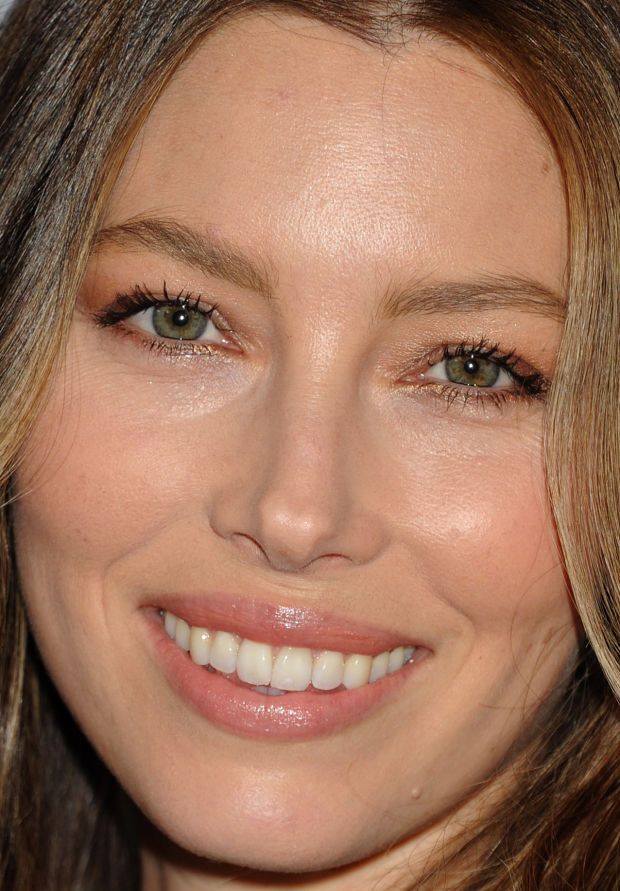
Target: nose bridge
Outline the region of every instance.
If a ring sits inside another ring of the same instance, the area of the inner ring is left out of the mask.
[[[248,545],[251,539],[272,567],[281,571],[293,572],[327,565],[319,559],[330,557],[330,565],[360,564],[369,560],[380,550],[383,540],[379,518],[367,510],[363,463],[359,458],[356,402],[357,383],[349,365],[346,374],[337,364],[342,361],[337,354],[310,365],[301,350],[274,374],[260,413],[254,416],[255,448],[248,466],[249,476],[243,489],[237,488],[237,496],[231,496],[220,515],[229,517],[220,527],[239,545]],[[356,458],[352,460],[352,443],[356,447]]]
[[[350,503],[350,482],[347,470],[347,448],[346,397],[341,386],[339,393],[326,378],[326,373],[304,374],[303,368],[290,369],[281,379],[271,406],[267,453],[263,458],[264,463],[261,487],[257,493],[257,514],[258,530],[264,544],[294,552],[299,559],[337,548],[337,532],[345,527]]]
[[[290,572],[326,566],[319,558],[330,557],[330,566],[369,562],[387,542],[387,530],[383,529],[381,515],[372,499],[374,472],[364,460],[364,435],[359,402],[360,387],[351,357],[334,350],[318,357],[309,343],[304,350],[298,344],[264,382],[259,398],[246,410],[244,436],[234,478],[223,478],[210,499],[210,523],[218,535],[231,541],[246,556],[265,558],[273,569]]]
[[[272,441],[273,453],[283,477],[292,472],[295,477],[302,465],[310,474],[335,471],[346,445],[345,417],[347,408],[351,413],[352,399],[346,397],[342,383],[336,390],[337,374],[329,380],[329,369],[322,373],[305,373],[304,368],[298,368],[289,372],[280,383],[276,400],[276,413]]]

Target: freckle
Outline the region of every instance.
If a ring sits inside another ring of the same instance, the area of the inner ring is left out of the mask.
[[[288,103],[292,99],[293,93],[288,87],[281,87],[279,88],[275,88],[267,91],[267,97],[271,102],[280,103]]]

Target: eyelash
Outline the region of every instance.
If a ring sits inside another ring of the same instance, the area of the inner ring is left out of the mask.
[[[507,351],[483,337],[475,341],[446,344],[424,359],[428,368],[451,359],[464,357],[473,354],[476,358],[490,361],[506,372],[515,384],[514,389],[495,389],[469,386],[429,379],[417,381],[414,385],[418,388],[422,386],[444,400],[449,407],[458,402],[465,406],[474,403],[476,407],[494,406],[500,409],[508,402],[539,402],[545,399],[550,383],[546,377],[522,361],[513,350]],[[142,347],[169,357],[193,355],[213,355],[218,346],[212,344],[180,340],[176,343],[172,341],[148,339],[135,330],[122,326],[123,321],[144,310],[163,305],[176,306],[199,311],[208,319],[219,309],[215,303],[204,307],[201,296],[182,291],[175,295],[169,294],[164,281],[161,296],[157,296],[145,286],[136,285],[131,291],[118,294],[112,303],[93,314],[95,324],[102,328],[115,328],[120,335],[130,336]],[[224,334],[228,329],[219,322],[217,326]],[[403,381],[406,387],[411,381]]]
[[[142,311],[155,307],[168,305],[199,311],[208,319],[218,310],[217,304],[203,306],[201,295],[194,295],[190,292],[182,291],[175,295],[170,295],[164,281],[161,296],[157,296],[145,286],[136,285],[131,291],[118,294],[112,303],[93,314],[95,324],[102,328],[115,328],[118,334],[134,338],[138,344],[150,352],[154,351],[168,357],[195,355],[211,355],[215,352],[213,344],[179,340],[178,343],[164,340],[148,340],[137,331],[124,327],[122,322]],[[218,326],[222,332],[226,331],[226,327]]]
[[[515,350],[506,351],[498,344],[494,344],[484,337],[474,341],[464,341],[457,344],[445,345],[426,359],[427,367],[456,358],[462,358],[472,355],[476,358],[490,361],[506,372],[514,382],[514,389],[496,389],[459,385],[449,382],[426,380],[421,383],[447,402],[449,407],[458,401],[464,406],[474,403],[475,407],[486,407],[490,405],[500,409],[510,402],[542,402],[546,397],[550,384],[549,380],[518,357]]]

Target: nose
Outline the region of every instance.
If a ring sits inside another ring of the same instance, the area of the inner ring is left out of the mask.
[[[354,415],[343,402],[325,394],[304,392],[290,381],[290,386],[273,395],[262,411],[257,411],[239,449],[236,478],[221,487],[211,506],[211,524],[218,535],[230,541],[247,556],[263,561],[278,572],[294,572],[330,565],[362,564],[371,560],[380,552],[386,539],[379,512],[373,508],[374,470],[364,462]]]

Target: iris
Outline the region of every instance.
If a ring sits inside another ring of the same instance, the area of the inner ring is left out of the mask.
[[[208,316],[196,309],[186,306],[162,305],[152,309],[152,322],[155,332],[161,337],[180,340],[195,340],[203,335],[208,325]]]
[[[498,380],[501,368],[497,363],[473,353],[460,356],[456,356],[446,360],[445,367],[446,375],[451,382],[466,386],[479,387],[493,387]]]

